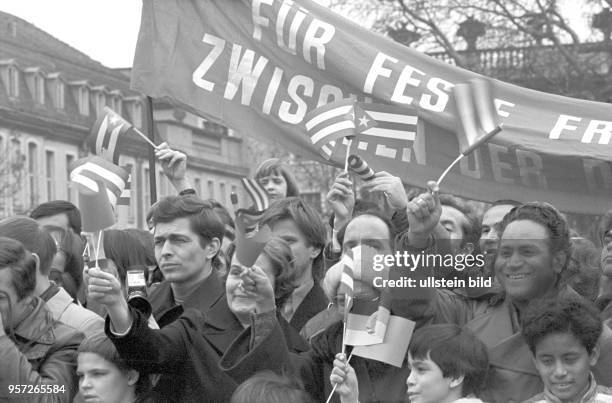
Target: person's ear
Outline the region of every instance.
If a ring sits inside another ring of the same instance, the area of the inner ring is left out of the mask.
[[[309,255],[312,260],[316,259],[322,251],[322,250],[323,249],[312,246],[310,246],[309,249]]]
[[[36,268],[36,273],[40,273],[40,256],[39,258],[38,254],[32,252],[31,254],[34,260],[35,260]]]
[[[462,375],[456,378],[452,378],[449,386],[452,388],[457,388],[462,386],[464,379],[464,375]]]
[[[136,384],[138,381],[140,376],[139,372],[133,369],[129,369],[127,372],[127,377],[128,385],[132,386]]]
[[[591,367],[596,365],[600,355],[600,346],[599,342],[598,342],[589,355],[589,363]]]
[[[209,242],[206,248],[206,257],[211,260],[218,254],[220,249],[221,243],[219,239],[215,237]]]
[[[553,257],[552,266],[554,272],[558,274],[562,272],[566,262],[568,258],[568,256],[565,252],[561,251],[557,251]]]

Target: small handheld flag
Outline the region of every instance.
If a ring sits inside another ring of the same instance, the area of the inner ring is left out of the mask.
[[[457,111],[460,122],[460,129],[456,133],[460,147],[460,154],[445,170],[436,182],[439,186],[442,181],[451,169],[463,158],[488,141],[502,130],[502,124],[498,124],[498,117],[493,99],[490,80],[479,78],[471,80],[468,84],[462,83],[456,85],[453,89]]]
[[[103,183],[107,192],[107,197],[112,206],[116,205],[118,200],[125,190],[129,175],[126,170],[108,161],[101,157],[93,155],[73,162],[70,168],[70,178],[71,182],[79,186],[80,191],[86,193],[98,193],[99,189],[98,183]]]
[[[373,178],[375,174],[374,169],[370,168],[366,161],[362,159],[359,155],[353,154],[349,156],[348,164],[349,162],[349,168],[356,174],[364,181],[367,181]]]
[[[259,183],[256,179],[244,178],[241,180],[245,189],[253,201],[255,211],[260,212],[265,210],[269,207],[270,203],[268,194]]]
[[[156,146],[148,137],[110,108],[105,107],[96,120],[92,128],[89,142],[93,153],[117,164],[119,160],[121,147],[119,147],[120,141],[125,136],[131,131],[138,135],[155,148]]]
[[[82,228],[84,232],[96,232],[114,225],[116,221],[112,206],[108,198],[108,194],[104,182],[101,181],[97,182],[98,191],[95,193],[83,192],[79,192],[79,207],[82,218]]]
[[[271,236],[271,229],[266,225],[259,227],[254,231],[249,231],[248,222],[244,218],[242,214],[238,214],[235,219],[236,231],[236,238],[234,242],[236,243],[235,255],[238,262],[245,266],[250,267],[254,264],[266,244]]]

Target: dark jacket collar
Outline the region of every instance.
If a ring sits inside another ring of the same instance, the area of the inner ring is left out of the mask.
[[[160,326],[163,327],[177,319],[185,309],[194,308],[205,314],[224,294],[224,286],[217,273],[213,271],[185,300],[181,306],[175,303],[173,292],[169,282],[164,280],[152,291],[149,299],[152,307],[152,312],[154,317]]]

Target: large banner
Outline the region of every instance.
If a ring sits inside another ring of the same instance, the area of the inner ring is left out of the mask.
[[[451,88],[478,76],[474,73],[448,65],[364,29],[310,0],[144,0],[141,26],[132,75],[132,87],[155,98],[165,98],[202,116],[257,138],[276,141],[294,152],[322,160],[304,128],[304,116],[315,108],[335,100],[352,97],[360,101],[387,103],[406,106],[408,114],[417,112],[419,129],[415,139],[366,139],[354,147],[376,171],[385,170],[401,177],[407,184],[423,186],[428,179],[435,179],[460,152],[454,129],[459,125]],[[507,198],[523,201],[541,200],[551,202],[564,211],[599,214],[612,207],[612,105],[585,101],[547,94],[496,81],[492,85],[495,102],[504,130],[456,168],[443,184],[442,191],[484,201]],[[343,164],[343,144],[339,141],[330,160],[339,166]]]

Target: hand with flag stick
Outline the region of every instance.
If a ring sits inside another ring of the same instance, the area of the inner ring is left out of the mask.
[[[330,382],[334,385],[332,395],[333,397],[333,392],[337,393],[340,397],[341,403],[359,403],[359,394],[357,376],[354,369],[349,364],[352,354],[347,358],[344,353],[337,354],[333,363],[333,368],[330,377]]]
[[[186,176],[187,162],[187,158],[186,154],[171,148],[167,142],[163,142],[155,147],[155,156],[161,164],[164,173],[177,192],[179,192],[192,187]]]
[[[456,107],[460,122],[460,128],[456,133],[459,141],[460,149],[460,154],[444,171],[435,183],[439,186],[451,169],[464,157],[470,154],[476,149],[490,140],[502,130],[502,124],[498,123],[497,114],[492,93],[490,81],[483,78],[477,78],[470,81],[469,84],[457,84],[453,89]]]
[[[392,175],[385,171],[375,173],[374,176],[363,184],[362,189],[372,192],[378,191],[383,192],[386,197],[389,207],[396,211],[405,210],[408,202],[405,190],[402,182],[399,177]]]
[[[331,188],[327,194],[326,199],[334,215],[333,229],[337,231],[341,229],[349,221],[352,214],[355,202],[355,198],[353,190],[353,185],[349,178],[348,173],[344,172],[337,176]]]

